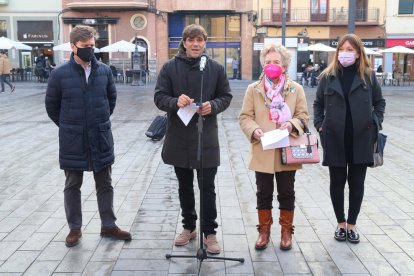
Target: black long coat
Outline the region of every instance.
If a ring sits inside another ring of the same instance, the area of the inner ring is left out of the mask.
[[[157,107],[162,110],[167,112],[168,116],[167,132],[163,146],[162,155],[163,161],[167,164],[183,168],[200,168],[197,159],[198,133],[197,127],[198,115],[197,112],[186,127],[176,113],[179,109],[177,105],[178,97],[182,94],[186,94],[196,102],[200,103],[201,76],[199,65],[200,58],[196,59],[187,59],[181,49],[181,54],[179,54],[164,64],[159,74],[155,90],[154,101]],[[224,111],[230,104],[232,97],[225,70],[222,65],[211,59],[209,59],[204,69],[203,102],[210,101],[212,109],[211,114],[203,117],[203,168],[212,168],[220,165],[220,157],[218,135],[217,114]]]
[[[332,76],[328,76],[321,79],[318,86],[316,94],[316,98],[313,105],[314,111],[314,126],[318,130],[321,126],[323,130],[320,133],[321,141],[323,148],[323,165],[328,166],[341,167],[345,167],[347,164],[345,148],[345,140],[346,101],[338,77]],[[366,85],[358,75],[355,76],[348,95],[350,112],[352,117],[353,135],[352,139],[353,161],[354,164],[364,164],[371,165],[373,162],[373,145],[377,136],[376,119],[381,125],[385,109],[385,103],[380,86],[375,76],[368,76]]]
[[[49,79],[45,100],[46,108],[48,115],[59,128],[59,159],[61,169],[87,171],[92,169],[96,172],[114,163],[114,143],[111,128],[110,116],[114,111],[116,100],[116,90],[110,68],[94,58],[91,62],[91,73],[86,84],[84,68],[74,61],[72,53],[70,61],[53,70]]]

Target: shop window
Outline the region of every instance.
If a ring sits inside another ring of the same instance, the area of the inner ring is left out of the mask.
[[[414,0],[400,0],[399,3],[399,14],[413,14],[414,12]]]
[[[0,20],[0,37],[5,36],[3,37],[7,37],[7,33],[6,22],[5,20]]]

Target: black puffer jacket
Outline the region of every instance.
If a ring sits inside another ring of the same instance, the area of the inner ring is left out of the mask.
[[[59,159],[61,169],[76,170],[92,170],[96,172],[114,163],[114,144],[111,129],[110,116],[115,108],[116,98],[116,90],[110,68],[94,58],[91,62],[91,73],[87,83],[86,81],[84,69],[75,61],[72,54],[69,62],[53,70],[49,78],[45,101],[46,108],[48,115],[59,128]]]
[[[178,108],[177,104],[178,98],[181,94],[186,94],[196,102],[200,103],[201,76],[199,65],[200,58],[192,59],[186,57],[185,50],[180,42],[179,52],[176,56],[164,64],[159,74],[155,90],[154,100],[157,107],[162,110],[168,112],[168,125],[162,153],[163,161],[168,164],[183,168],[198,168],[197,156],[198,134],[197,127],[198,115],[197,112],[186,127],[177,114]],[[202,102],[210,101],[212,109],[211,114],[204,116],[203,127],[203,167],[208,168],[216,167],[220,165],[220,157],[218,135],[217,114],[224,111],[230,104],[232,98],[229,85],[224,67],[212,59],[209,59],[204,70],[203,93],[203,97]]]

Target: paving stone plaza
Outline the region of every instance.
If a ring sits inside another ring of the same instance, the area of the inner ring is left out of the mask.
[[[100,237],[100,223],[92,173],[85,173],[82,189],[83,209],[83,236],[80,244],[72,248],[66,248],[64,241],[68,231],[63,202],[64,175],[58,165],[58,128],[48,119],[44,106],[46,84],[31,82],[16,82],[16,93],[0,94],[0,275],[196,275],[198,267],[196,259],[165,259],[165,253],[194,255],[199,245],[197,239],[184,247],[174,247],[174,237],[182,230],[178,194],[178,186],[173,168],[164,164],[161,159],[162,141],[153,142],[143,134],[155,116],[162,113],[153,104],[154,83],[143,86],[117,84],[118,100],[112,119],[116,158],[113,170],[117,223],[122,229],[130,230],[133,238],[131,242],[117,241]],[[328,168],[317,165],[308,165],[296,175],[296,198],[294,243],[292,250],[286,252],[279,250],[280,232],[276,207],[271,235],[272,243],[265,251],[255,251],[254,246],[257,235],[257,218],[254,173],[247,169],[248,142],[239,128],[238,115],[248,81],[230,81],[234,97],[230,107],[219,118],[219,131],[221,150],[221,162],[216,181],[217,204],[219,228],[217,234],[222,250],[221,257],[244,257],[246,262],[207,260],[202,263],[201,275],[414,275],[414,86],[396,87],[383,87],[383,93],[387,102],[383,133],[388,135],[384,167],[368,170],[363,204],[357,224],[362,241],[357,245],[334,240],[333,235],[337,223],[330,200]],[[316,89],[305,88],[310,113]],[[275,197],[274,206],[278,206]]]

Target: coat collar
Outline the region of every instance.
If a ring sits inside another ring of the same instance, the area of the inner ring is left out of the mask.
[[[328,88],[333,90],[337,92],[341,95],[343,96],[344,94],[338,77],[336,76],[330,76],[329,80]],[[362,85],[365,89],[366,85],[365,84],[358,74],[354,77],[349,93],[350,94]]]

